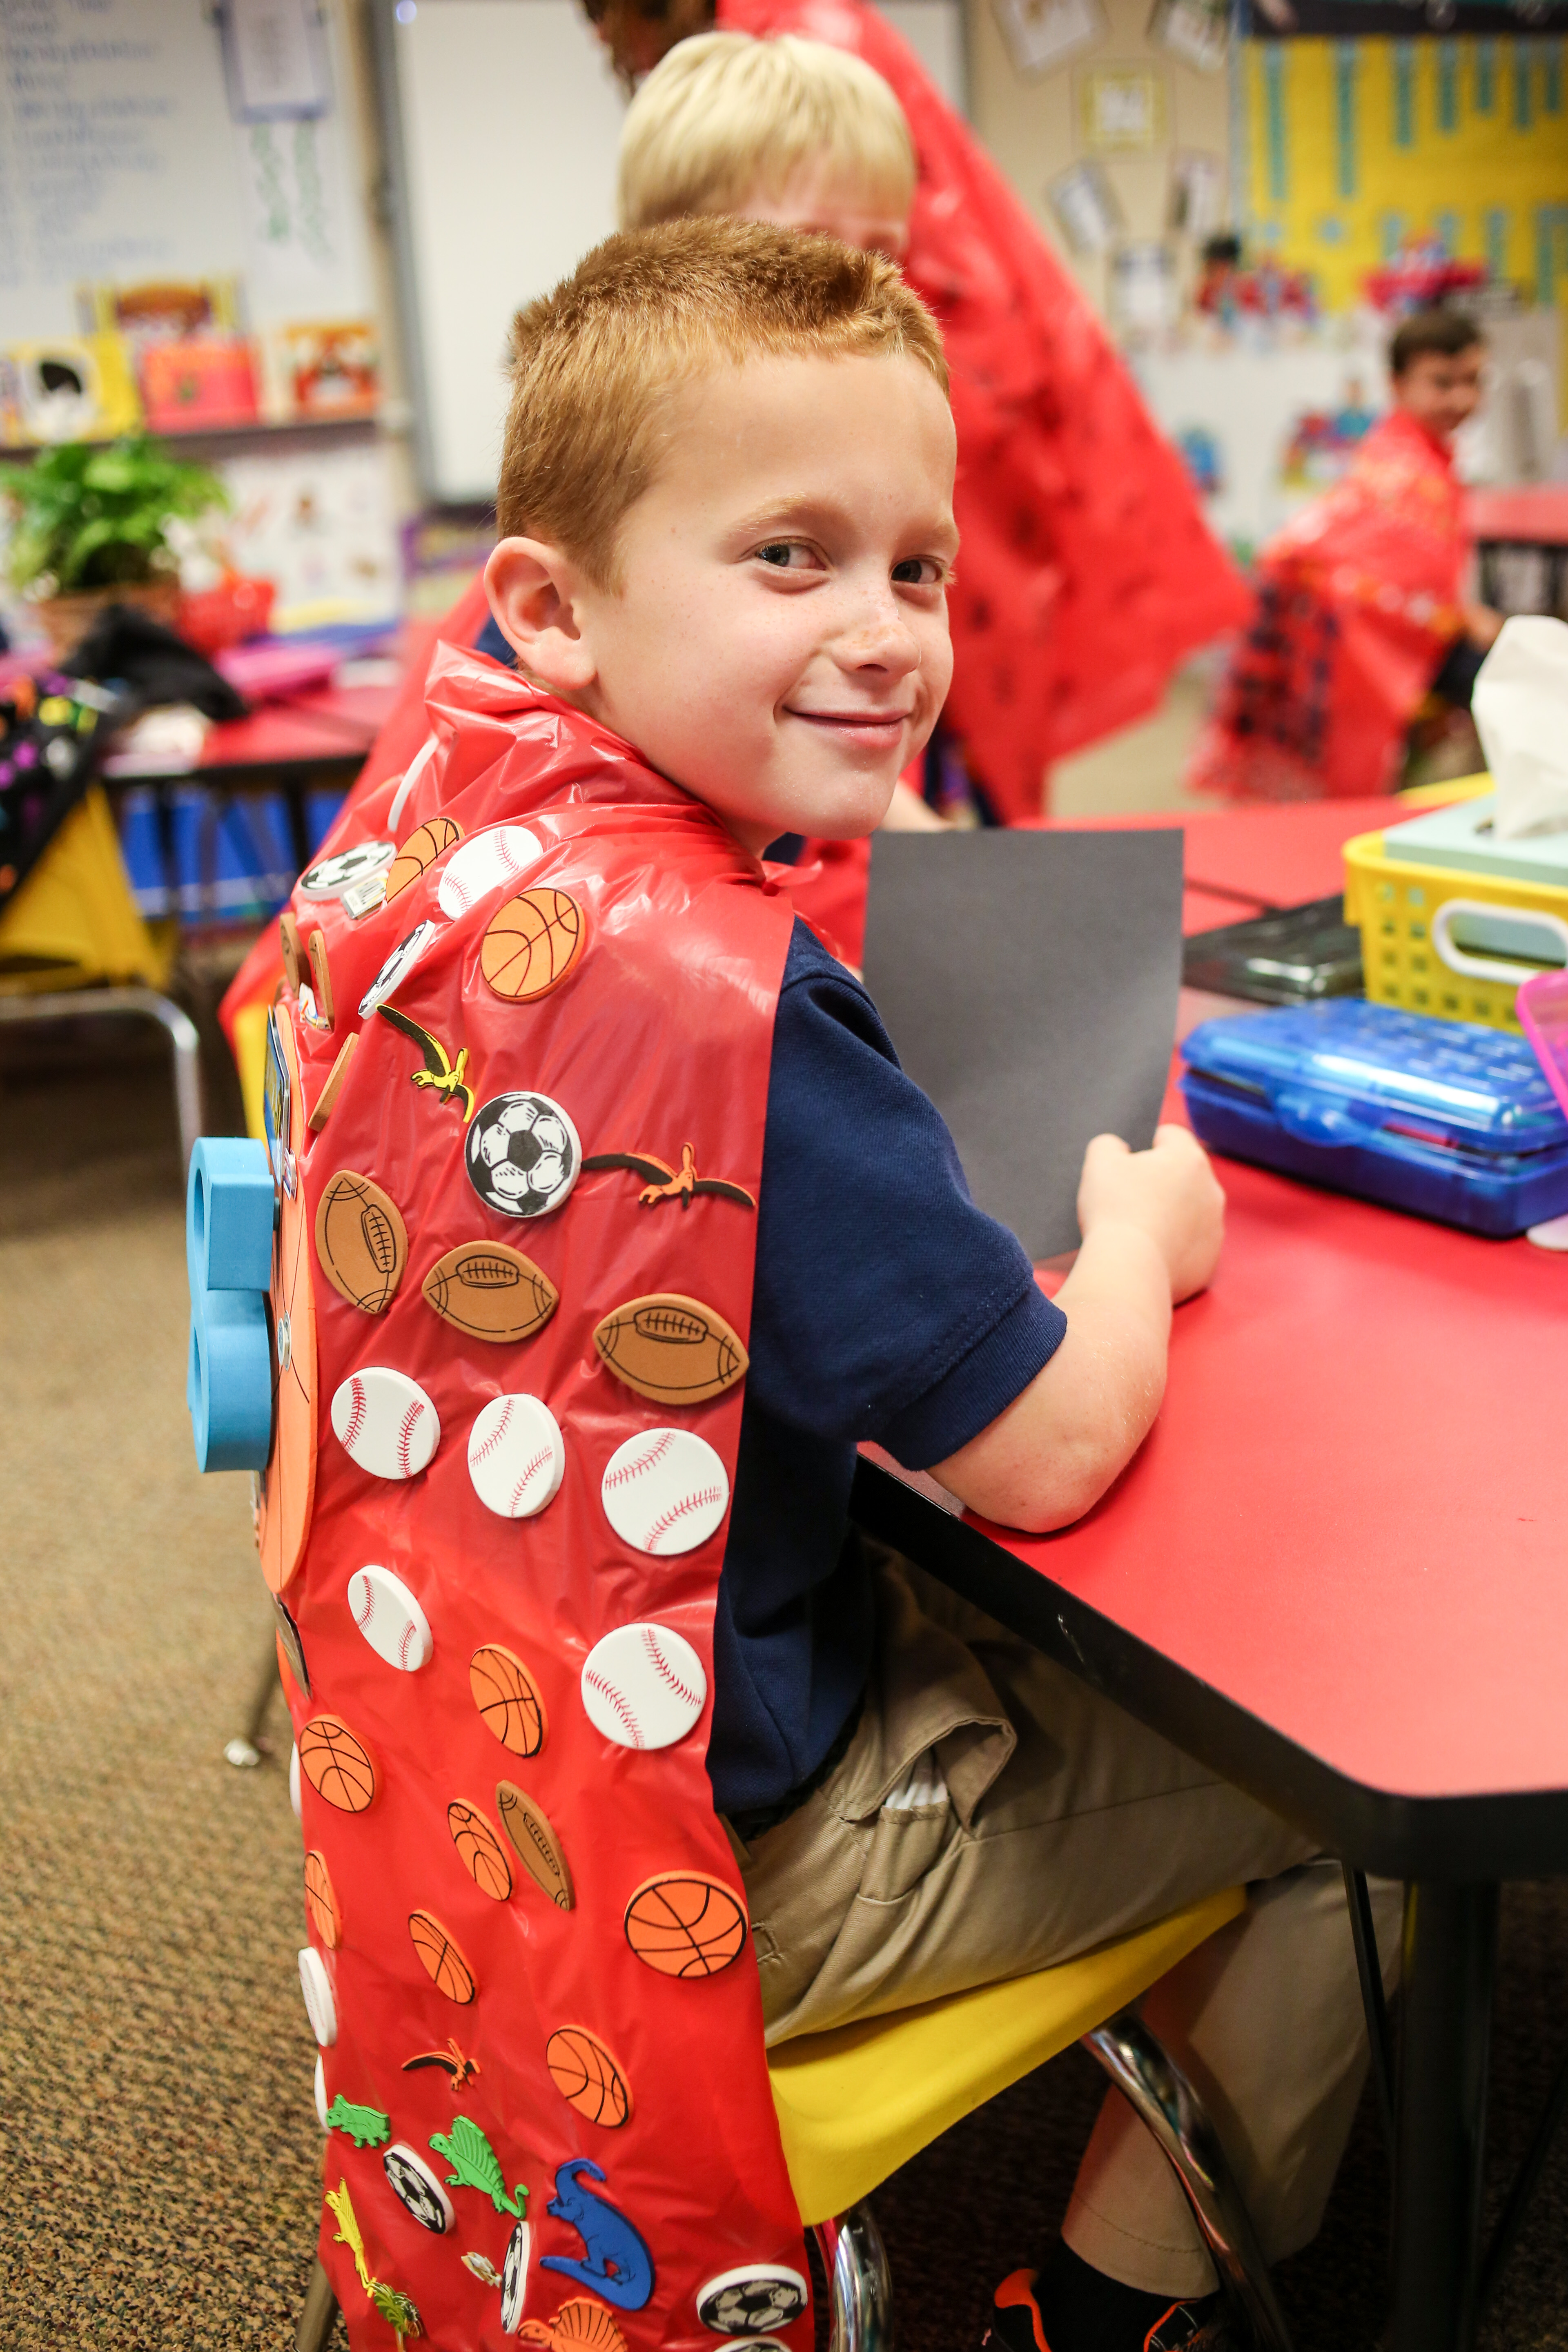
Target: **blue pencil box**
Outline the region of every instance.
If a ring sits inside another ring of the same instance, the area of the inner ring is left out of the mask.
[[[1194,1132],[1215,1151],[1479,1233],[1501,1237],[1568,1212],[1568,1127],[1527,1041],[1492,1028],[1426,1017],[1353,998],[1209,1020],[1187,1035],[1181,1084]]]

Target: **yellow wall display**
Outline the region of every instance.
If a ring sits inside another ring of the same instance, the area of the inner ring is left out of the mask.
[[[1247,154],[1237,177],[1247,192],[1252,242],[1289,266],[1311,271],[1323,307],[1342,310],[1361,300],[1363,278],[1415,237],[1436,237],[1454,256],[1487,261],[1494,278],[1515,284],[1529,300],[1568,307],[1568,114],[1564,111],[1565,42],[1559,37],[1306,39],[1247,42],[1237,60]]]

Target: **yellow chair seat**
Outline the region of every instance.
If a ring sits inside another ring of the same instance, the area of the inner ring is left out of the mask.
[[[1245,1893],[1239,1887],[1220,1893],[1150,1927],[1045,1970],[781,2044],[768,2053],[771,2084],[786,2160],[804,2223],[810,2226],[847,2210],[956,2121],[1117,2013],[1244,1907]]]
[[[0,992],[44,993],[105,982],[139,982],[161,989],[167,979],[174,942],[172,928],[163,941],[156,940],[136,908],[109,803],[100,786],[93,786],[63,822],[34,869],[0,914]]]

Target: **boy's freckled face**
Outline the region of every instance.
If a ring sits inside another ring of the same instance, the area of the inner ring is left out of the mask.
[[[957,547],[951,506],[956,442],[948,405],[928,371],[912,358],[759,358],[684,384],[670,397],[668,448],[653,485],[626,514],[616,544],[617,589],[578,583],[571,603],[595,677],[574,698],[638,748],[656,767],[712,806],[752,849],[788,831],[844,839],[871,832],[886,811],[898,775],[927,741],[952,677],[945,581]]]

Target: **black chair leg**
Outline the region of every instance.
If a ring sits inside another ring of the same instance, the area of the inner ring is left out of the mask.
[[[339,2310],[326,2270],[318,2256],[313,2264],[306,2297],[295,2334],[295,2352],[325,2352],[333,2333]]]

